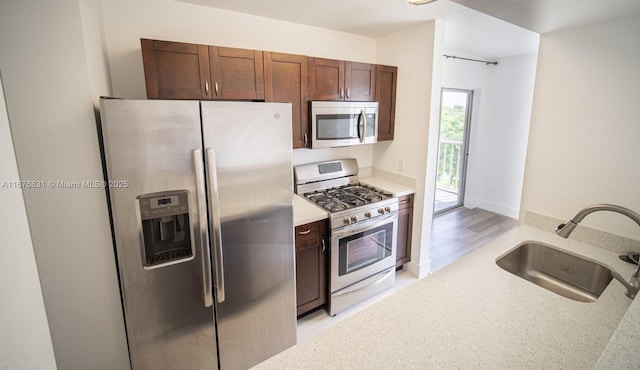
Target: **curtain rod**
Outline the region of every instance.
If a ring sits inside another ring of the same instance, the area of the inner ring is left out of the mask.
[[[485,63],[487,65],[491,64],[495,65],[499,65],[497,61],[489,61],[473,59],[455,56],[443,54],[445,55],[442,55],[448,59],[449,58],[465,60],[469,61]]]

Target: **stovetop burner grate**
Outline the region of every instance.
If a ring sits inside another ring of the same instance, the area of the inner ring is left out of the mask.
[[[367,185],[356,183],[328,189],[319,190],[303,194],[306,198],[331,212],[337,212],[362,206],[378,202],[392,197],[392,195],[383,192],[377,189]]]

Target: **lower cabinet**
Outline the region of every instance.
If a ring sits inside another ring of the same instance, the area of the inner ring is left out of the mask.
[[[411,255],[412,224],[413,218],[413,206],[414,194],[399,197],[398,226],[396,257],[396,269],[400,269],[406,263],[410,261]]]
[[[328,263],[327,259],[329,246],[327,235],[326,220],[319,221],[297,226],[295,231],[296,275],[297,316],[300,317],[324,305],[327,301],[327,275]]]

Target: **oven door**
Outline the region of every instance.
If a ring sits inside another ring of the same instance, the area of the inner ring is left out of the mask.
[[[397,224],[397,211],[380,218],[335,230],[332,230],[331,251],[331,292],[334,292],[364,279],[395,265]]]

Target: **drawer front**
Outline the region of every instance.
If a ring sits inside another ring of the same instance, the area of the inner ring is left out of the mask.
[[[413,207],[414,197],[412,194],[411,195],[407,195],[405,196],[399,197],[398,202],[399,200],[399,209]]]
[[[326,226],[326,220],[314,222],[295,227],[295,238],[296,242],[307,241],[305,240],[316,239],[325,234]]]

